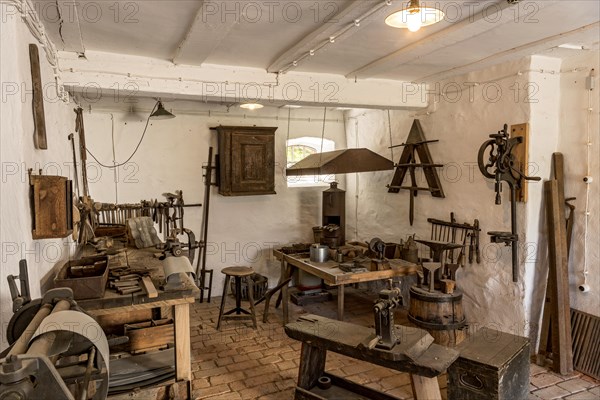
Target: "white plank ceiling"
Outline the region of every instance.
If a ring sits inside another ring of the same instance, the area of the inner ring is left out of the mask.
[[[412,33],[407,30],[388,27],[384,22],[386,16],[403,7],[406,2],[371,0],[288,0],[272,1],[231,0],[211,1],[205,0],[77,1],[38,1],[37,8],[51,38],[59,50],[83,53],[89,50],[151,57],[180,64],[198,65],[209,64],[258,68],[271,72],[286,70],[294,60],[302,60],[289,70],[302,72],[336,74],[352,79],[389,79],[403,81],[428,81],[454,75],[495,63],[532,54],[547,54],[561,44],[568,43],[580,44],[589,49],[598,49],[599,36],[600,2],[596,0],[528,1],[515,2],[504,0],[460,1],[439,0],[423,4],[436,4],[448,13],[444,21]],[[316,51],[314,56],[306,56],[311,49],[317,48],[342,30],[346,32]],[[353,20],[366,15],[357,27]],[[552,52],[567,57],[568,51]]]

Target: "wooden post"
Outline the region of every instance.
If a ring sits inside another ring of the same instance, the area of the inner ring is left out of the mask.
[[[304,389],[310,389],[316,384],[318,379],[323,375],[326,361],[326,350],[313,346],[305,342],[302,343],[298,379],[298,386]]]
[[[424,377],[419,375],[411,374],[411,384],[413,391],[413,395],[415,400],[442,400],[441,394],[438,381],[436,377],[430,378]]]
[[[342,284],[338,286],[338,301],[337,308],[338,320],[343,321],[344,317],[344,294],[345,286],[346,285]]]
[[[570,313],[568,283],[568,269],[565,261],[566,255],[566,240],[561,239],[566,230],[564,218],[562,220],[560,209],[565,205],[560,203],[559,198],[558,182],[554,180],[544,182],[544,188],[546,200],[546,207],[548,234],[549,262],[548,294],[552,300],[552,304],[550,329],[551,331],[553,359],[553,370],[565,375],[573,371]]]
[[[182,303],[174,306],[175,341],[175,355],[176,381],[191,381],[191,356],[190,333],[189,303]]]

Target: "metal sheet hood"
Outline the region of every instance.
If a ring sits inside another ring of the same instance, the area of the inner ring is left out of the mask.
[[[287,176],[322,175],[378,171],[391,170],[395,167],[392,161],[366,148],[361,148],[357,149],[348,149],[312,154],[285,170]]]

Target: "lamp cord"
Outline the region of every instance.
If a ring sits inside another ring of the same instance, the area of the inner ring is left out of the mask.
[[[128,157],[126,161],[122,162],[123,163],[114,164],[114,160],[112,166],[101,163],[87,147],[87,145],[85,149],[88,154],[102,167],[110,169],[115,169],[128,163],[134,156],[138,150],[145,136],[149,123],[151,117],[157,107],[158,101],[154,106],[150,113],[148,117],[141,137],[132,154]]]

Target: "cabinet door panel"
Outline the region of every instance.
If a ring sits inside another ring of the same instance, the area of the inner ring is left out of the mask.
[[[215,128],[219,135],[220,171],[221,172],[219,193],[227,196],[275,194],[274,187],[274,133],[277,128],[252,127],[228,127],[220,126]]]

